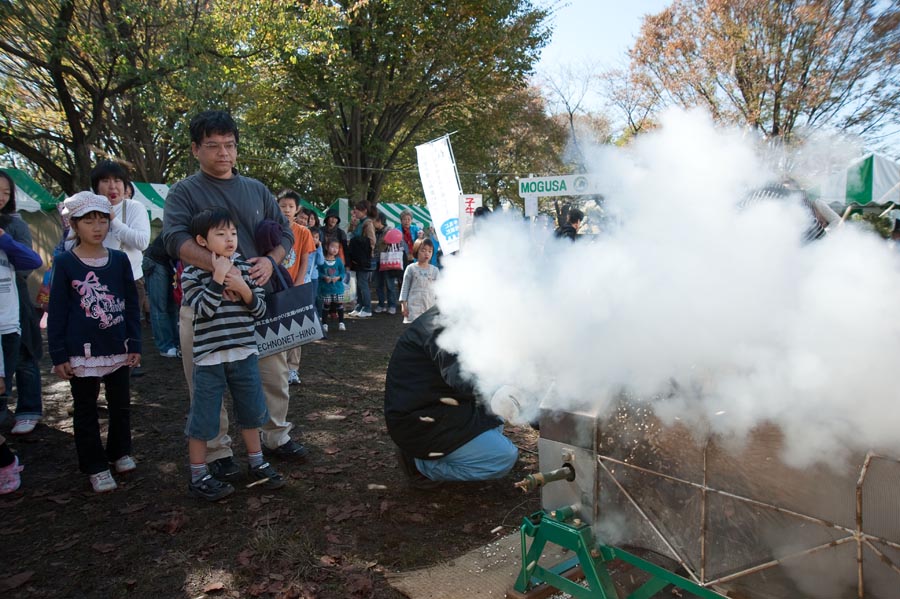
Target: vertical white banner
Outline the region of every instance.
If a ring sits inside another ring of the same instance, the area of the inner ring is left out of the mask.
[[[448,135],[437,140],[416,146],[418,166],[427,204],[442,251],[445,255],[458,251],[460,242],[459,213],[459,198],[461,191]]]
[[[538,197],[535,195],[525,195],[524,198],[524,212],[526,217],[530,217],[537,216],[538,212]]]
[[[459,197],[459,219],[460,241],[460,248],[464,247],[473,231],[475,209],[483,206],[482,194],[461,194]]]

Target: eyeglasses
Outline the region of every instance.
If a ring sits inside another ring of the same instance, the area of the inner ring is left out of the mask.
[[[224,148],[228,152],[232,152],[236,150],[237,146],[236,142],[226,142],[222,143],[216,142],[206,142],[202,144],[203,148],[210,151],[216,151],[216,153],[220,148]]]

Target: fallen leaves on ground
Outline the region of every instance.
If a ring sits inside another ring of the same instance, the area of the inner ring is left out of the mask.
[[[34,576],[34,571],[29,570],[0,580],[0,590],[7,591],[15,589],[21,586],[30,580]]]

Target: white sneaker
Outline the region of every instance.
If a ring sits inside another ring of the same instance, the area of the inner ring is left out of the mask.
[[[330,325],[322,323],[322,329],[324,333],[328,333],[328,326]]]
[[[374,313],[379,313],[377,314],[384,313],[386,310],[386,308],[382,306],[378,305],[376,305],[376,307],[374,309]]]
[[[117,485],[109,470],[90,475],[90,482],[95,493],[103,493],[110,492],[116,489]]]
[[[289,385],[292,384],[300,384],[301,381],[296,370],[289,370],[288,381]]]
[[[116,473],[123,473],[130,472],[136,469],[136,463],[132,457],[127,455],[122,457],[115,461],[114,466]]]
[[[30,433],[34,430],[38,421],[34,419],[24,419],[20,420],[17,420],[11,431],[11,434],[16,435],[22,435]]]
[[[179,357],[178,354],[178,350],[174,347],[164,352],[160,352],[161,357],[171,358],[175,358]]]
[[[395,315],[397,312],[397,308],[392,306],[387,309],[388,314],[393,315]]]
[[[372,316],[372,312],[370,311],[360,311],[360,312],[356,314],[357,318],[368,318]]]
[[[354,317],[355,317],[358,315],[359,311],[356,309],[354,309],[354,310],[348,313],[347,316]]]
[[[340,322],[338,326],[339,331],[346,331],[346,328],[345,323],[341,322]]]

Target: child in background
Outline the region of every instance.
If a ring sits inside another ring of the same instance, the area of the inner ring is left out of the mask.
[[[286,255],[282,264],[288,271],[295,286],[309,282],[309,257],[315,250],[315,245],[308,228],[296,221],[298,214],[302,214],[299,209],[299,196],[295,191],[287,190],[279,195],[278,204],[282,213],[290,224],[294,239],[294,245]],[[298,373],[301,356],[301,348],[298,346],[287,351],[288,379],[288,384],[300,384],[301,380]]]
[[[413,247],[413,255],[416,261],[408,266],[404,272],[403,280],[399,298],[405,325],[412,322],[435,304],[434,283],[437,279],[440,270],[430,262],[434,251],[434,245],[431,239],[425,238],[416,241]]]
[[[13,454],[6,442],[4,437],[0,434],[0,495],[11,493],[17,490],[20,486],[21,482],[20,473],[24,468],[19,464],[17,455]],[[0,345],[0,394],[4,393],[6,389],[4,380],[5,376],[5,372],[3,364],[3,356],[2,345]]]
[[[320,231],[318,227],[310,228],[310,233],[313,239],[316,250],[309,254],[309,262],[307,278],[313,285],[313,296],[315,297],[317,313],[322,314],[322,305],[318,294],[319,274],[319,266],[323,265],[325,260],[322,245],[320,241]]]
[[[107,198],[84,190],[65,200],[65,211],[70,220],[70,236],[76,241],[73,248],[55,259],[48,309],[48,345],[54,372],[63,379],[70,381],[74,405],[74,435],[80,470],[88,475],[94,491],[99,493],[113,491],[117,486],[108,466],[112,463],[117,473],[129,472],[137,468],[131,454],[130,399],[130,368],[139,366],[141,353],[140,316],[137,290],[130,261],[124,252],[103,247],[103,242],[109,231],[112,208]],[[105,388],[109,421],[106,449],[102,445],[97,407],[101,379]]]
[[[11,390],[20,356],[25,357],[22,350],[22,313],[17,278],[17,272],[30,271],[42,265],[42,259],[31,248],[30,243],[19,243],[7,229],[13,229],[12,216],[0,213],[0,336],[5,358],[5,390],[0,399],[0,422],[8,416],[7,398],[6,393]],[[18,422],[13,434],[20,433]],[[20,401],[17,410],[19,415],[22,402]],[[23,301],[29,301],[26,295]],[[19,389],[20,395],[23,390]]]
[[[328,326],[326,322],[326,311],[331,314],[336,315],[339,321],[338,327],[340,331],[345,331],[343,302],[344,286],[343,282],[345,271],[344,264],[338,256],[341,248],[341,242],[333,238],[327,245],[323,264],[319,266],[319,286],[318,293],[323,305],[321,316],[323,332],[328,333]]]
[[[278,489],[285,485],[284,479],[263,458],[259,429],[269,419],[258,368],[258,353],[255,338],[255,320],[265,315],[264,291],[249,276],[250,264],[237,253],[237,230],[229,213],[223,209],[203,210],[192,218],[190,232],[197,244],[209,250],[214,271],[209,272],[191,265],[185,266],[182,279],[183,301],[194,310],[193,379],[194,392],[186,429],[189,440],[190,474],[189,493],[209,501],[218,501],[234,492],[233,486],[212,477],[206,464],[207,442],[218,435],[220,413],[226,385],[230,392],[236,417],[248,455],[250,477],[267,489]],[[238,298],[235,302],[225,297],[225,292]]]

